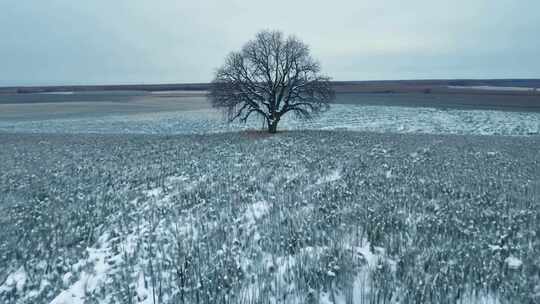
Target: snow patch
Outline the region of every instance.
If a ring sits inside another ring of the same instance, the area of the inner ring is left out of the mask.
[[[26,283],[27,279],[27,275],[23,268],[21,267],[16,271],[10,274],[6,279],[3,285],[0,286],[0,293],[16,290],[17,292],[21,292],[23,289]]]
[[[270,208],[269,204],[265,201],[258,201],[248,207],[245,213],[245,218],[247,222],[254,222],[262,217],[267,214],[270,209]]]
[[[136,285],[136,289],[137,299],[139,303],[146,303],[147,299],[149,303],[151,299],[150,296],[150,291],[148,290],[143,271],[139,272],[139,273]]]
[[[82,266],[90,264],[94,266],[88,271],[81,272],[79,279],[67,289],[63,291],[53,299],[50,304],[84,304],[87,295],[97,291],[100,286],[105,283],[112,266],[108,262],[111,258],[110,249],[106,245],[107,234],[106,234],[100,238],[100,243],[101,245],[96,248],[87,248],[88,256],[87,260],[77,263]],[[67,279],[65,275],[63,279]]]
[[[56,95],[71,95],[75,93],[72,91],[57,91],[55,92],[40,92],[36,94]]]
[[[336,181],[340,179],[341,179],[341,171],[339,170],[335,170],[330,173],[330,174],[323,177],[319,178],[316,184],[320,184],[332,182]]]
[[[194,90],[167,90],[165,91],[151,91],[148,93],[155,95],[169,95],[186,94],[199,95],[203,95],[208,93],[208,91]]]
[[[145,194],[149,197],[157,198],[158,197],[163,193],[163,189],[160,187],[145,191]]]
[[[279,129],[296,130],[348,130],[384,133],[389,132],[396,133],[458,134],[527,136],[540,134],[540,113],[524,112],[508,112],[492,110],[445,110],[433,108],[419,107],[348,105],[335,104],[317,120],[309,121],[302,121],[284,118],[280,124]],[[44,118],[40,120],[24,121],[0,121],[0,130],[7,132],[54,133],[143,134],[203,134],[229,132],[250,129],[261,129],[260,121],[251,118],[246,124],[224,122],[220,112],[212,109],[186,111],[121,115],[110,115],[99,117],[81,117],[57,119]]]
[[[517,269],[521,267],[523,262],[520,259],[513,256],[510,256],[506,258],[505,261],[507,264],[509,268],[513,269]]]

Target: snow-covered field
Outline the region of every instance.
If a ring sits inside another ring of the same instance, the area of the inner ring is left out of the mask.
[[[252,130],[262,127],[257,119],[244,124],[226,124],[219,113],[208,109],[181,111],[76,117],[69,119],[0,120],[0,304],[52,303],[340,303],[540,303],[540,113],[348,105],[335,105],[318,120],[303,123],[288,118],[279,126],[286,131],[273,136]]]
[[[402,133],[455,134],[488,135],[540,135],[540,112],[510,112],[486,110],[472,110],[440,109],[416,107],[349,105],[335,104],[329,112],[325,113],[318,119],[307,122],[298,121],[287,117],[280,125],[280,129],[296,130],[301,129],[348,130],[360,131]],[[247,124],[228,124],[224,122],[220,113],[211,109],[200,109],[202,110],[122,115],[108,115],[104,114],[99,117],[89,117],[69,119],[46,119],[30,121],[0,121],[0,131],[8,132],[59,133],[91,133],[168,134],[200,134],[224,132],[246,129],[262,128],[262,122],[254,119]]]
[[[0,134],[0,286],[0,303],[414,303],[537,303],[540,299],[540,182],[539,136],[518,137],[392,134],[337,131],[284,132],[274,136],[253,132],[185,136],[58,134]]]

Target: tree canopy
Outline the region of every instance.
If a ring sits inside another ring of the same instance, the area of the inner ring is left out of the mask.
[[[259,115],[264,119],[270,133],[277,132],[277,126],[282,116],[290,112],[300,119],[310,119],[329,108],[329,103],[333,100],[335,95],[328,76],[320,74],[320,64],[311,57],[309,47],[297,38],[293,36],[285,37],[281,31],[263,31],[258,33],[254,39],[246,43],[240,51],[230,53],[225,60],[225,64],[216,71],[209,94],[213,107],[225,109],[228,117],[229,121],[239,120],[244,123],[251,115]]]

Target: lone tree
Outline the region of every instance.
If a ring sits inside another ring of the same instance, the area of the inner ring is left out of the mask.
[[[291,112],[301,119],[310,119],[329,108],[329,104],[334,98],[335,94],[331,86],[329,77],[320,74],[320,64],[311,57],[308,46],[294,36],[284,37],[283,33],[278,31],[262,31],[257,34],[254,40],[249,41],[239,52],[233,52],[229,54],[224,65],[216,71],[209,94],[213,107],[225,109],[229,122],[237,119],[244,123],[251,114],[262,116],[270,133],[275,133],[279,122],[283,115]]]

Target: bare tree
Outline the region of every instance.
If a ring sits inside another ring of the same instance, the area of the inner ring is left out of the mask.
[[[213,107],[225,109],[230,122],[237,119],[244,123],[251,114],[262,116],[270,133],[275,133],[279,122],[283,115],[292,112],[300,119],[310,119],[329,108],[329,103],[333,100],[335,95],[330,83],[330,78],[320,74],[320,64],[311,57],[308,46],[294,36],[284,37],[283,33],[278,31],[262,31],[257,34],[254,40],[249,41],[239,52],[233,52],[229,54],[224,65],[217,70],[209,94]]]

